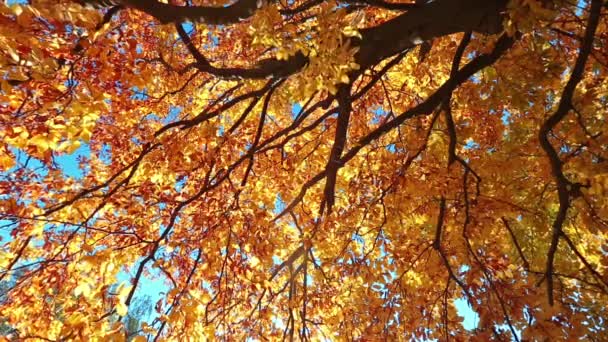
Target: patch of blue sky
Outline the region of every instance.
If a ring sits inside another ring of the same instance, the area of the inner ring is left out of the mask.
[[[16,226],[17,222],[13,220],[5,219],[0,219],[0,245],[1,247],[4,243],[12,241],[12,237],[11,234],[13,230]]]
[[[281,265],[279,264],[283,263],[283,259],[282,259],[278,256],[277,255],[273,255],[272,258],[273,263],[276,267],[276,265]]]
[[[10,181],[15,176],[15,172],[19,168],[25,168],[31,172],[37,177],[45,177],[48,173],[48,169],[38,159],[28,156],[28,154],[21,150],[16,148],[11,148],[11,152],[14,153],[17,165],[10,169],[0,173],[0,177]],[[12,241],[12,237],[11,234],[13,230],[18,224],[18,222],[10,219],[0,219],[0,242],[3,244]],[[15,200],[21,204],[27,205],[32,202],[29,200],[25,201],[16,197]],[[0,199],[9,199],[13,196],[9,194],[0,194]],[[39,200],[35,203],[43,208],[45,203]],[[31,179],[29,180],[33,181],[35,180]],[[5,215],[4,218],[8,218]]]
[[[176,121],[179,117],[183,110],[183,108],[179,106],[170,106],[167,116],[163,119],[162,124],[167,124]]]
[[[212,45],[214,46],[218,46],[219,44],[219,37],[210,33],[209,34],[209,35],[212,41]]]
[[[176,192],[180,193],[184,188],[187,183],[188,178],[186,177],[181,177],[183,178],[178,178],[175,183],[174,188]]]
[[[225,132],[225,126],[223,125],[219,125],[218,127],[217,136],[221,137],[224,136]]]
[[[286,208],[286,204],[283,200],[280,194],[277,194],[275,198],[273,214],[277,215],[283,211]]]
[[[184,22],[183,21],[182,26],[186,32],[190,35],[191,34],[195,31],[195,27],[193,23],[189,22]]]
[[[137,137],[133,137],[129,140],[135,144],[141,146],[146,142],[141,139]]]
[[[11,147],[10,149],[12,153],[14,153],[16,159],[17,165],[5,172],[0,174],[1,176],[9,175],[16,171],[17,167],[24,167],[40,176],[45,176],[48,171],[44,165],[41,161],[35,158],[30,156],[22,150],[17,148]]]
[[[457,311],[457,314],[463,319],[462,324],[463,328],[470,331],[476,329],[478,326],[480,321],[479,314],[473,310],[470,304],[467,300],[463,298],[458,299],[454,300],[454,305]]]
[[[502,123],[506,126],[508,126],[512,123],[511,122],[510,120],[512,115],[509,110],[503,108],[501,118]]]
[[[470,150],[477,149],[481,146],[476,141],[472,139],[468,139],[465,143],[464,147],[462,147],[466,150]]]
[[[477,84],[481,83],[482,78],[481,76],[483,71],[484,70],[480,71],[470,77],[471,82],[475,83],[473,84]]]
[[[396,144],[392,143],[390,144],[389,144],[384,148],[388,151],[392,153],[396,153],[397,151],[397,149]]]
[[[98,157],[101,161],[107,165],[111,164],[112,160],[112,153],[111,146],[108,144],[103,144],[101,149],[98,155]]]
[[[300,116],[303,109],[303,108],[300,103],[296,102],[292,104],[291,111],[291,115],[294,120],[299,116]]]
[[[583,0],[578,0],[576,9],[574,11],[577,16],[582,16],[583,12],[583,10],[585,7],[585,1]]]
[[[90,146],[87,144],[83,144],[71,154],[64,154],[54,157],[54,161],[63,173],[66,176],[78,179],[82,179],[86,170],[81,167],[80,162],[82,160],[86,160],[90,158]]]
[[[149,97],[147,88],[140,88],[136,86],[133,86],[131,89],[132,93],[131,98],[132,99],[144,101],[148,99]]]
[[[373,115],[372,120],[371,118],[371,123],[375,125],[380,123],[388,113],[383,107],[379,106],[372,111]]]
[[[144,116],[145,121],[146,120],[159,121],[161,121],[161,118],[155,113],[150,113]]]
[[[457,314],[463,319],[462,324],[463,328],[467,330],[472,330],[476,329],[479,323],[479,316],[477,312],[475,312],[469,302],[464,298],[459,298],[454,301],[454,305],[457,311]],[[459,267],[458,272],[460,276],[470,270],[470,266],[465,264]]]
[[[74,87],[78,85],[79,83],[79,81],[71,78],[69,79],[67,79],[64,83],[65,86],[69,88],[70,87]]]

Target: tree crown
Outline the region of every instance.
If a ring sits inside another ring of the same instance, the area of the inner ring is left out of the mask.
[[[608,139],[606,132],[608,40],[606,5],[600,0],[437,0],[433,1],[339,0],[169,0],[62,1],[32,0],[0,5],[0,137],[0,218],[2,243],[0,251],[0,316],[3,329],[20,338],[64,340],[300,339],[304,340],[495,339],[608,339],[605,322],[608,296]],[[157,291],[153,313],[141,322],[133,317],[137,300]],[[463,301],[480,317],[474,329],[464,329],[457,308]]]

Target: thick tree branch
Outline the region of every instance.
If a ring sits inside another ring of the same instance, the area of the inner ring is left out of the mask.
[[[274,78],[284,77],[295,73],[304,67],[308,62],[308,58],[299,52],[292,56],[287,60],[268,59],[258,62],[256,66],[252,68],[218,68],[212,65],[206,57],[197,49],[180,22],[175,24],[178,35],[196,61],[195,67],[201,71],[206,72],[219,77],[229,78],[233,77],[253,79],[263,79],[269,77],[276,77]]]
[[[458,159],[460,160],[456,153],[457,137],[456,129],[451,110],[451,102],[452,94],[451,92],[443,103],[444,113],[449,137],[448,156],[448,166]],[[452,78],[459,69],[460,63],[465,50],[471,39],[471,32],[466,32],[458,47],[453,60],[450,74]]]
[[[127,7],[134,8],[143,12],[153,17],[162,23],[181,22],[185,20],[190,20],[196,22],[203,22],[208,24],[221,25],[236,23],[249,17],[254,13],[256,9],[260,8],[263,2],[259,0],[239,0],[228,6],[210,7],[212,6],[180,6],[164,3],[154,0],[115,0],[111,1],[103,0],[82,0],[86,4],[91,4],[95,6],[102,6],[109,2]]]
[[[494,34],[502,31],[502,13],[508,1],[502,0],[438,0],[415,8],[384,23],[375,27],[361,30],[362,39],[359,44],[360,48],[356,61],[363,67],[374,64],[401,51],[411,48],[431,39],[460,32],[472,31],[487,34]]]
[[[558,212],[552,226],[552,236],[550,245],[547,256],[546,272],[547,284],[547,291],[549,304],[553,306],[553,276],[554,260],[557,250],[560,238],[563,234],[562,230],[564,222],[566,218],[575,184],[571,183],[566,177],[563,172],[563,163],[560,158],[558,153],[550,142],[548,137],[550,133],[561,121],[568,113],[572,107],[572,99],[575,89],[582,78],[588,57],[592,50],[593,41],[598,24],[602,5],[602,0],[593,0],[591,4],[590,14],[587,22],[585,35],[581,45],[580,51],[569,79],[563,91],[557,110],[545,120],[540,129],[538,136],[541,146],[549,159],[553,176],[557,185],[559,202],[559,207]]]
[[[344,85],[339,88],[337,96],[338,99],[339,109],[334,141],[326,168],[326,181],[324,193],[324,200],[321,209],[321,215],[326,207],[328,213],[330,213],[335,200],[335,185],[338,171],[343,165],[340,160],[346,144],[348,127],[350,115],[352,108],[352,103],[350,97],[350,85]]]
[[[491,34],[498,33],[502,28],[502,12],[506,4],[506,0],[439,0],[423,5],[415,5],[405,13],[377,26],[361,30],[362,39],[354,38],[350,39],[351,46],[360,48],[354,60],[363,70],[388,58],[432,39],[460,32],[466,32],[470,31]],[[197,62],[195,66],[200,70],[221,77],[234,77],[256,79],[271,77],[279,78],[295,74],[308,64],[309,58],[300,51],[286,60],[279,60],[272,58],[261,61],[255,66],[251,68],[219,68],[212,66],[206,58],[196,49],[183,29],[178,24],[178,33]],[[180,22],[188,18],[182,18],[171,22]],[[133,1],[139,4],[140,0],[123,0],[128,2]],[[139,9],[146,12],[145,6],[141,5]],[[240,0],[239,3],[254,0]],[[184,7],[162,4],[163,6]]]

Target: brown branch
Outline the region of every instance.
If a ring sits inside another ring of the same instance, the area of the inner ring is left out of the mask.
[[[214,101],[196,116],[190,119],[181,120],[170,123],[164,126],[154,133],[154,136],[157,137],[172,128],[178,127],[182,130],[193,127],[217,116],[236,105],[242,101],[251,98],[255,101],[259,100],[270,88],[272,86],[272,82],[268,81],[265,86],[257,90],[251,91],[233,98],[216,109],[212,111],[210,110],[225,98],[231,95],[235,90],[241,86],[240,83],[223,93],[219,98]]]
[[[248,177],[253,167],[254,161],[254,156],[253,152],[256,150],[262,135],[268,108],[270,100],[275,89],[279,87],[282,83],[282,81],[271,88],[266,97],[263,103],[259,122],[257,130],[249,152],[250,155],[249,162],[245,171],[245,173],[240,186],[245,186],[247,182]]]
[[[178,34],[180,38],[184,43],[189,51],[198,63],[198,68],[200,69],[206,66],[211,67],[210,63],[207,59],[196,47],[190,38],[190,37],[183,27],[182,23],[175,23],[175,27]]]
[[[566,233],[562,233],[561,237],[564,239],[570,248],[575,254],[583,264],[588,271],[592,274],[595,279],[600,283],[604,285],[603,291],[608,293],[607,288],[608,290],[608,281],[604,279],[600,273],[599,273],[576,247],[570,237]]]
[[[445,197],[441,196],[439,207],[439,212],[436,229],[436,234],[432,246],[439,254],[443,263],[448,271],[449,277],[455,281],[463,291],[468,299],[470,295],[468,289],[468,288],[455,274],[443,249],[441,245],[441,238],[444,224],[446,203]]]
[[[452,93],[450,92],[443,104],[447,128],[449,136],[448,157],[448,166],[458,159],[456,152],[457,139],[456,130],[451,111],[451,103]],[[458,47],[453,60],[450,74],[452,78],[459,69],[460,63],[465,50],[471,39],[472,33],[467,31],[462,39]]]
[[[530,265],[513,231],[511,228],[509,223],[506,218],[502,217],[501,219],[505,227],[508,231],[513,242],[522,261],[524,265],[524,269],[527,271],[531,270],[530,269]]]
[[[472,31],[488,34],[494,34],[502,31],[502,21],[501,14],[506,4],[506,0],[437,0],[430,3],[412,9],[380,25],[360,31],[362,38],[359,44],[360,49],[355,62],[363,66],[372,65],[388,57],[432,39],[454,33]]]
[[[175,27],[180,38],[184,43],[189,51],[196,61],[195,66],[198,70],[212,74],[219,77],[229,78],[233,77],[253,79],[261,79],[269,77],[284,77],[295,73],[304,67],[308,62],[308,58],[299,52],[284,61],[271,58],[266,60],[259,61],[255,67],[251,68],[220,68],[213,66],[205,56],[197,49],[187,33],[184,29],[182,23],[176,23]]]
[[[504,315],[505,320],[512,334],[514,340],[519,342],[516,332],[513,326],[505,304],[494,284],[489,273],[486,268],[472,248],[468,237],[467,228],[470,221],[470,204],[467,184],[469,173],[473,174],[477,180],[476,186],[478,197],[480,190],[479,186],[481,179],[465,160],[457,155],[456,150],[457,134],[451,111],[451,102],[452,92],[449,92],[442,104],[444,110],[449,138],[448,155],[448,168],[454,161],[458,161],[464,169],[463,183],[463,187],[465,206],[465,217],[462,233],[467,245],[468,250],[482,270],[485,277],[489,283],[491,288],[499,302]],[[457,74],[462,57],[466,48],[470,41],[472,33],[467,31],[462,39],[457,49],[452,62],[452,66],[450,74],[452,78]],[[447,264],[447,259],[443,262]]]
[[[560,238],[563,234],[562,228],[568,212],[571,202],[573,184],[566,177],[563,172],[563,163],[559,157],[558,153],[550,142],[548,136],[552,131],[568,113],[572,107],[572,99],[575,89],[582,78],[588,57],[592,50],[593,41],[598,24],[602,5],[602,0],[593,0],[591,4],[590,14],[587,23],[584,38],[581,44],[580,50],[570,77],[563,91],[557,110],[544,121],[539,131],[538,137],[542,148],[549,159],[553,176],[557,185],[559,204],[558,212],[552,226],[552,235],[549,249],[547,255],[546,273],[548,300],[550,305],[553,305],[553,275],[554,261]]]
[[[101,29],[105,24],[109,23],[114,15],[120,11],[123,7],[119,5],[118,6],[114,6],[109,9],[108,10],[104,15],[101,22],[97,25],[95,29],[96,31]]]
[[[19,250],[16,254],[12,261],[7,266],[5,272],[4,270],[0,276],[0,281],[2,281],[5,276],[9,274],[15,264],[16,264],[23,254],[25,250],[32,238],[30,234],[23,242]]]
[[[326,168],[326,182],[324,192],[324,199],[321,205],[320,211],[320,215],[322,215],[326,207],[327,213],[330,214],[335,201],[335,188],[338,170],[343,166],[340,159],[345,147],[347,140],[347,134],[350,116],[352,108],[352,102],[350,98],[350,91],[351,87],[349,83],[340,87],[338,91],[338,99],[339,109],[334,141]]]
[[[420,4],[412,3],[401,3],[389,2],[381,0],[343,0],[339,2],[354,4],[361,4],[368,5],[372,7],[375,7],[390,10],[394,10],[398,11],[411,10],[416,8],[420,8],[421,6]]]
[[[431,39],[459,32],[473,31],[490,34],[499,32],[502,28],[502,13],[506,0],[438,0],[424,5],[414,5],[405,13],[377,26],[361,30],[362,39],[353,38],[344,40],[351,46],[360,48],[353,61],[361,66],[361,70]],[[303,52],[298,52],[286,60],[272,58],[260,61],[252,68],[219,68],[212,66],[209,62],[194,46],[180,24],[177,24],[178,33],[197,62],[194,66],[200,70],[221,77],[259,79],[270,77],[280,78],[295,74],[308,64],[309,59]],[[188,18],[197,17],[198,9],[204,12],[210,8],[198,6],[178,6],[165,4],[154,1],[136,0],[121,0],[124,5],[136,8],[154,16],[162,22],[180,23]],[[219,12],[236,13],[246,8],[247,16],[236,17],[237,19],[249,17],[257,7],[256,0],[241,0],[230,6],[212,9]]]
[[[185,20],[191,20],[195,22],[203,22],[207,24],[218,25],[230,24],[239,22],[251,16],[262,5],[262,1],[256,0],[239,0],[228,6],[220,6],[216,7],[206,6],[180,6],[164,3],[154,0],[114,0],[113,2],[129,8],[134,8],[147,14],[153,17],[162,23],[181,22]],[[82,0],[86,3],[102,6],[109,1],[104,0]]]
[[[474,59],[461,69],[452,77],[451,77],[430,96],[423,102],[399,115],[372,131],[362,139],[342,157],[343,162],[347,162],[356,156],[359,151],[370,143],[399,126],[409,119],[417,116],[428,115],[439,105],[446,96],[480,70],[491,65],[511,47],[515,40],[507,35],[502,35],[496,43],[492,52],[480,55]]]

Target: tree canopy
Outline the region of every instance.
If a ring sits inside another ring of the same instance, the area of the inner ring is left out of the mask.
[[[108,0],[31,0],[0,3],[0,238],[1,323],[15,338],[56,341],[79,340],[328,340],[608,340],[608,79],[608,6],[601,0]],[[153,312],[135,329],[130,318],[138,299],[153,295]],[[459,304],[478,316],[474,327],[463,327]]]

